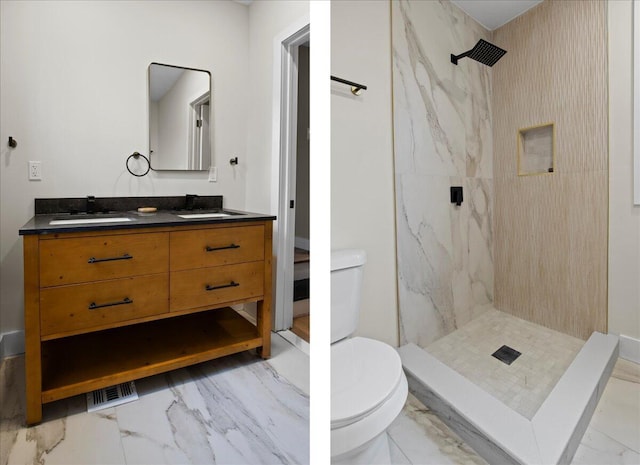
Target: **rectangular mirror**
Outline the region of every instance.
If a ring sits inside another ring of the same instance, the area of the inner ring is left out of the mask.
[[[149,65],[149,151],[152,170],[208,170],[211,163],[211,134],[210,130],[211,110],[211,74],[207,71],[155,63]]]

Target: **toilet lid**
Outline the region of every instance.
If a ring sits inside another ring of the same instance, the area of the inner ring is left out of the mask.
[[[366,338],[355,337],[331,345],[331,422],[332,428],[344,426],[354,422],[367,415],[379,406],[392,395],[400,382],[402,374],[402,367],[401,360],[397,352],[390,346],[382,342]]]

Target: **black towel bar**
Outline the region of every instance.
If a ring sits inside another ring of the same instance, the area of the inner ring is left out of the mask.
[[[354,95],[358,95],[359,91],[362,90],[367,90],[367,86],[365,85],[356,83],[352,81],[347,80],[331,75],[331,80],[345,84],[349,85],[352,87],[351,91]]]

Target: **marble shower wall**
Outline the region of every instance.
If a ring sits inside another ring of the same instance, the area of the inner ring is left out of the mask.
[[[454,65],[450,61],[450,54],[459,54],[472,48],[481,37],[490,41],[490,33],[448,1],[418,1],[392,1],[393,100],[398,272],[400,327],[400,345],[413,342],[423,347],[458,328],[483,311],[493,300],[492,220],[493,164],[491,89],[491,72],[489,68],[467,58]],[[464,202],[458,207],[450,203],[449,187],[458,185],[464,187]]]

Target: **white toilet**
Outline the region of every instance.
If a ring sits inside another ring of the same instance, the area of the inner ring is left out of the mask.
[[[331,448],[332,464],[364,464],[373,465],[390,463],[390,455],[386,430],[403,408],[408,394],[408,386],[399,355],[392,347],[382,342],[361,337],[349,337],[356,330],[360,310],[363,267],[366,261],[366,253],[360,250],[340,250],[332,252],[331,259]]]

